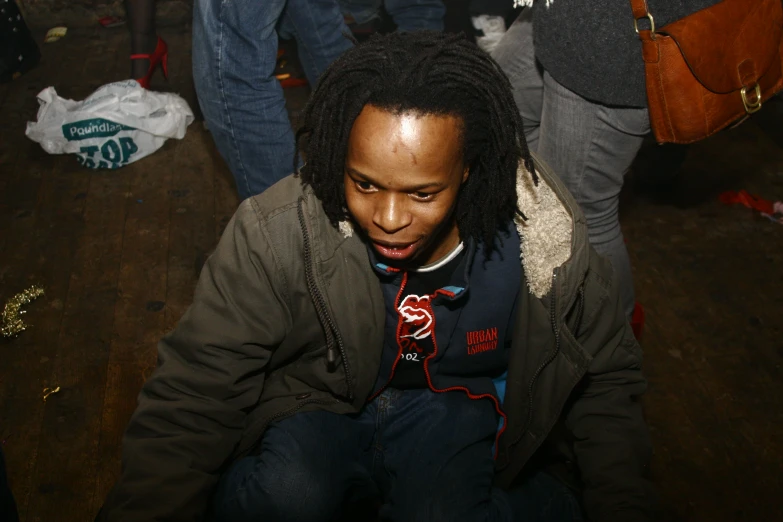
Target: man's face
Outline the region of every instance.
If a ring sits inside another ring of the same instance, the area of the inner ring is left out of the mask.
[[[393,266],[422,266],[438,260],[448,254],[459,242],[459,234],[453,212],[461,184],[468,178],[468,168],[463,164],[462,147],[462,123],[459,117],[433,115],[419,116],[412,113],[394,114],[367,104],[356,119],[349,137],[344,176],[345,196],[348,210],[378,254]]]

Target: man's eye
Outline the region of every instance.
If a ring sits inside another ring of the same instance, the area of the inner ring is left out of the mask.
[[[415,193],[414,194],[415,198],[422,201],[425,201],[433,198],[434,194],[430,193],[421,192],[417,192]]]
[[[372,184],[366,181],[357,181],[356,184],[358,188],[362,191],[369,191],[373,188]]]

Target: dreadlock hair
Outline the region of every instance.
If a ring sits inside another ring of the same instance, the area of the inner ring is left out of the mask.
[[[436,115],[456,116],[462,120],[463,160],[469,167],[469,177],[462,187],[456,203],[455,214],[460,235],[484,242],[487,255],[493,250],[498,230],[508,224],[516,213],[526,218],[517,207],[516,186],[518,164],[522,161],[533,176],[534,182],[538,181],[523,132],[522,121],[514,101],[510,82],[495,61],[462,35],[451,35],[429,31],[376,36],[346,52],[325,71],[304,110],[300,127],[296,134],[297,149],[303,153],[306,163],[299,173],[303,182],[311,185],[333,226],[349,217],[345,202],[343,182],[348,139],[355,120],[367,103],[395,114]]]

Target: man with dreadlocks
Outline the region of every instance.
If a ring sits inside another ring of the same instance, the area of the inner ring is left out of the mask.
[[[159,343],[159,366],[145,385],[124,439],[123,472],[98,518],[119,521],[343,521],[362,504],[375,512],[362,520],[449,522],[582,520],[581,502],[591,521],[651,521],[655,508],[650,484],[644,476],[651,447],[638,399],[645,389],[639,348],[626,321],[610,266],[588,245],[583,214],[554,175],[528,152],[509,82],[489,56],[461,37],[425,32],[378,37],[345,53],[325,72],[304,113],[298,140],[307,163],[300,173],[243,202],[203,270],[191,306],[175,330]],[[552,477],[570,466],[573,490]]]

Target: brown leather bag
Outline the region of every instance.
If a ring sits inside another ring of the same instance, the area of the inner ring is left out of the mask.
[[[646,84],[651,126],[657,142],[689,143],[704,139],[759,110],[764,102],[783,88],[783,10],[780,0],[725,0],[656,30],[653,15],[649,12],[646,0],[630,0],[633,11],[634,25],[641,40],[646,74]],[[641,29],[643,24],[650,25],[649,29]]]

